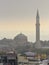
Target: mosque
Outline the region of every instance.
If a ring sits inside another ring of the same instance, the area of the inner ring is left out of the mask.
[[[39,19],[40,19],[39,15],[39,11],[37,9],[36,21],[36,41],[35,48],[41,48],[40,37],[40,23]],[[23,43],[26,43],[27,45],[28,39],[27,41],[27,36],[25,36],[25,35],[21,33],[17,35],[14,39],[17,43],[23,45]]]

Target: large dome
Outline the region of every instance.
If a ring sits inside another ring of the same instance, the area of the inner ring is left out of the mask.
[[[14,39],[16,42],[25,43],[27,42],[27,36],[25,36],[25,35],[21,33],[17,35]]]

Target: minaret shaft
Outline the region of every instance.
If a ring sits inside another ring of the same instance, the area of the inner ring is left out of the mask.
[[[36,48],[41,48],[40,41],[40,26],[39,17],[39,13],[37,9],[37,11],[36,22]]]
[[[40,41],[40,24],[36,24],[36,42]]]

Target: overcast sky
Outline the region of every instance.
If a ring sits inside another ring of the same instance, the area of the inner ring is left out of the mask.
[[[36,33],[35,31],[36,31],[35,25],[36,21],[36,17],[37,9],[39,10],[40,22],[41,26],[40,24],[40,34],[41,38],[40,36],[41,40],[49,40],[49,0],[0,0],[0,39],[5,38],[3,37],[10,38],[15,38],[13,37],[22,32],[23,33],[26,35],[27,35],[27,36],[30,42],[31,40],[32,42],[35,41],[36,35],[35,37]]]

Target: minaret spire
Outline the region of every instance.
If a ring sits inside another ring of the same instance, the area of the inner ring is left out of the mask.
[[[41,48],[40,41],[40,27],[39,16],[39,12],[37,8],[36,20],[36,48]]]
[[[36,17],[40,18],[39,17],[39,10],[37,8],[37,13]]]

